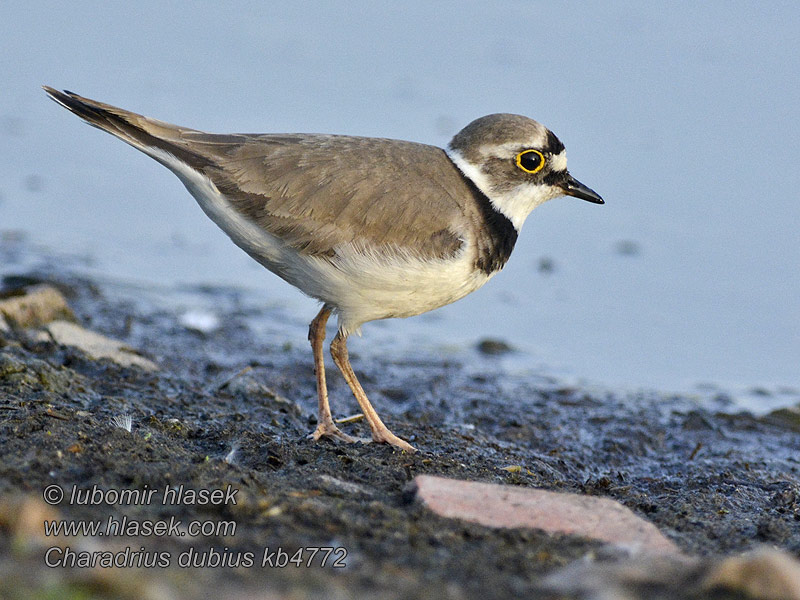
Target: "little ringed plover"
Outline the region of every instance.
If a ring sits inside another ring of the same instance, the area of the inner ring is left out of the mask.
[[[92,125],[123,140],[173,171],[207,214],[240,248],[269,270],[323,304],[308,331],[316,370],[319,418],[312,438],[330,437],[349,442],[356,441],[334,425],[328,401],[323,355],[326,322],[331,314],[338,316],[338,331],[330,346],[331,355],[360,405],[375,440],[412,452],[416,449],[389,430],[372,407],[349,362],[346,339],[371,320],[418,315],[457,300],[481,287],[506,264],[526,216],[539,204],[565,194],[602,205],[602,197],[569,175],[564,146],[548,128],[525,116],[497,113],[476,119],[454,136],[447,149],[411,142],[376,138],[314,134],[211,134],[163,122],[67,92],[44,87],[51,98]]]

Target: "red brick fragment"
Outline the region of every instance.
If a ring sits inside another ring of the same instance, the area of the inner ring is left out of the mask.
[[[531,528],[556,533],[579,536],[627,547],[640,551],[679,553],[677,546],[663,535],[653,524],[639,517],[618,502],[608,498],[554,492],[537,489],[458,480],[423,475],[415,477],[416,495],[430,510],[444,517],[459,519],[495,528]]]

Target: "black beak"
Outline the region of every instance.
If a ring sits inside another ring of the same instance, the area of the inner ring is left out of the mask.
[[[582,199],[597,204],[604,204],[604,201],[601,196],[591,189],[578,181],[575,178],[568,174],[566,180],[561,186],[565,193],[567,195]]]

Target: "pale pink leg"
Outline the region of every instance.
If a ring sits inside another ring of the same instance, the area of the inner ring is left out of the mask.
[[[355,397],[371,429],[373,441],[380,443],[387,443],[409,452],[413,452],[417,450],[407,442],[398,437],[389,430],[381,420],[369,401],[350,364],[346,343],[346,337],[339,331],[330,346],[332,356],[335,363],[339,368]]]
[[[317,381],[318,403],[318,424],[315,430],[309,437],[318,440],[322,437],[331,437],[351,443],[357,440],[344,433],[334,424],[329,404],[324,365],[323,350],[326,324],[331,311],[326,304],[311,323],[309,329],[309,339],[311,343],[314,359],[315,372]]]

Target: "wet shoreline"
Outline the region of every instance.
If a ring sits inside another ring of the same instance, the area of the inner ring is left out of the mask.
[[[445,597],[507,597],[522,594],[546,595],[546,579],[589,555],[600,565],[635,558],[586,538],[524,529],[497,529],[433,514],[409,491],[415,478],[424,475],[610,498],[656,526],[695,565],[683,573],[688,578],[709,561],[765,546],[800,555],[800,423],[791,409],[762,417],[718,412],[687,397],[644,392],[636,396],[604,394],[539,378],[509,375],[491,367],[482,372],[451,358],[358,352],[352,363],[388,426],[421,450],[412,456],[381,445],[314,443],[305,437],[315,424],[315,382],[308,348],[251,326],[254,308],[232,302],[235,292],[222,288],[197,291],[221,306],[218,326],[206,330],[192,326],[174,306],[139,301],[134,293],[56,271],[17,272],[4,286],[48,283],[62,292],[79,326],[121,342],[158,367],[152,371],[91,356],[32,329],[13,327],[0,334],[0,429],[4,458],[0,479],[0,525],[7,532],[0,547],[0,572],[10,598],[23,585],[48,585],[113,597],[128,586],[133,597],[154,597],[157,581],[181,599],[209,590],[280,597],[290,589],[295,597],[426,597],[432,590]],[[28,529],[14,515],[29,513],[76,521],[127,517],[129,522],[169,520],[236,522],[235,533],[191,537],[142,535],[108,541],[98,537],[44,538],[35,525]],[[58,544],[87,552],[148,551],[178,557],[192,547],[207,560],[216,552],[231,561],[250,552],[256,565],[209,569],[51,569],[41,560],[45,550]],[[237,503],[109,506],[63,502],[52,506],[41,503],[43,489],[51,485],[120,490],[163,489],[180,486],[198,490],[237,489]],[[266,548],[288,552],[317,547],[346,549],[345,567],[276,568],[260,564]],[[358,408],[333,367],[327,372],[336,416],[352,415]],[[363,420],[342,426],[352,435],[367,435]],[[663,591],[675,584],[654,579],[647,584]],[[690,585],[669,597],[695,597]],[[259,320],[281,319],[263,308]]]

